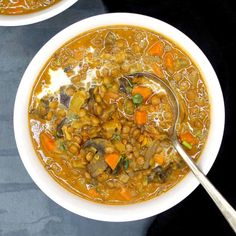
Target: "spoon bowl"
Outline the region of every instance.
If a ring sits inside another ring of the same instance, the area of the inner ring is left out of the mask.
[[[177,139],[176,131],[176,127],[179,121],[180,111],[180,105],[177,97],[175,93],[171,87],[164,81],[160,78],[154,74],[149,72],[137,72],[124,77],[131,79],[141,77],[145,77],[157,83],[165,90],[167,94],[173,110],[173,124],[168,131],[168,135],[173,141],[173,139]]]

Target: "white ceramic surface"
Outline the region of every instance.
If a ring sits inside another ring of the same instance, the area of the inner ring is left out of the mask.
[[[49,197],[63,207],[77,214],[93,219],[105,221],[116,221],[114,222],[136,220],[152,216],[162,212],[172,207],[181,201],[191,193],[199,184],[191,172],[178,184],[172,189],[158,197],[148,201],[124,206],[115,206],[99,204],[83,199],[73,194],[66,190],[53,180],[41,164],[34,150],[31,142],[28,124],[27,110],[32,87],[42,67],[55,50],[56,50],[63,44],[72,38],[88,30],[99,27],[108,25],[129,25],[140,26],[160,33],[176,42],[182,48],[186,51],[199,67],[207,85],[211,104],[211,124],[207,143],[198,164],[202,171],[206,174],[210,169],[214,162],[220,147],[224,128],[224,103],[221,89],[216,75],[210,63],[201,50],[184,34],[172,26],[159,20],[142,15],[126,13],[110,13],[91,17],[76,23],[72,25],[60,32],[45,44],[33,59],[26,70],[19,86],[15,102],[14,113],[14,129],[16,142],[20,156],[29,174],[42,191]]]
[[[15,26],[26,25],[36,23],[50,18],[62,12],[71,6],[76,2],[79,0],[61,0],[61,1],[43,10],[28,14],[16,15],[1,15],[0,13],[0,26]]]

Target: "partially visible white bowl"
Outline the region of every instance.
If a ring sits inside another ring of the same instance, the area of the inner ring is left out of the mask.
[[[208,89],[211,108],[211,122],[209,136],[203,152],[198,164],[200,168],[205,174],[209,171],[215,160],[222,141],[224,126],[224,103],[221,89],[216,75],[211,65],[206,57],[200,49],[188,37],[178,30],[168,24],[156,19],[142,15],[126,13],[112,13],[91,17],[76,23],[63,30],[46,43],[35,56],[27,68],[19,86],[15,102],[14,113],[14,129],[16,142],[20,156],[29,174],[42,191],[50,198],[63,207],[77,214],[90,218],[98,220],[119,222],[136,220],[152,216],[162,212],[172,207],[181,201],[191,193],[199,184],[191,172],[183,180],[170,190],[158,197],[144,202],[128,205],[124,205],[116,206],[99,204],[86,200],[71,193],[59,185],[49,174],[44,168],[38,158],[32,146],[28,124],[28,106],[32,88],[39,73],[46,62],[54,52],[56,50],[69,40],[81,33],[98,27],[110,25],[131,25],[143,27],[158,32],[177,43],[180,47],[184,49],[195,62],[201,71]]]
[[[61,1],[49,7],[42,10],[27,14],[15,15],[1,15],[0,13],[0,26],[15,26],[26,25],[36,23],[50,18],[62,12],[71,6],[76,2],[79,0],[61,0]]]

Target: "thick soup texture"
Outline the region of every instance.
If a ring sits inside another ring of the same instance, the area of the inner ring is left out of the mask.
[[[61,0],[0,0],[0,14],[11,15],[15,15],[31,13],[33,12],[42,10],[49,7],[56,3],[60,1]]]
[[[187,173],[188,169],[173,147],[171,142],[168,138],[168,131],[173,123],[173,110],[167,93],[155,80],[151,80],[145,77],[126,76],[136,72],[149,72],[155,74],[172,87],[179,99],[181,111],[177,132],[179,140],[187,152],[196,160],[204,147],[208,132],[210,121],[210,109],[206,87],[198,69],[184,51],[172,42],[157,33],[141,28],[130,26],[117,26],[96,29],[78,36],[63,46],[54,53],[42,70],[33,89],[29,106],[29,125],[34,147],[38,156],[49,173],[57,182],[70,191],[89,200],[109,204],[127,204],[146,200],[155,197],[168,190],[180,181]]]

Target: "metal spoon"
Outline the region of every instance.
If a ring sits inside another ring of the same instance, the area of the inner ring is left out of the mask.
[[[173,125],[169,131],[169,137],[172,141],[174,146],[177,151],[181,156],[193,173],[201,184],[205,189],[215,203],[226,219],[236,234],[236,212],[233,208],[225,199],[219,192],[211,183],[194,162],[191,157],[187,155],[182,146],[179,142],[177,136],[176,131],[176,127],[179,121],[180,109],[179,103],[177,97],[171,87],[165,82],[155,75],[151,73],[145,72],[141,72],[139,73],[134,73],[124,77],[132,79],[136,77],[145,77],[152,80],[157,83],[166,91],[171,102],[173,107],[173,113],[174,117],[173,121]]]

